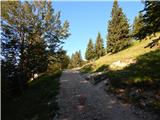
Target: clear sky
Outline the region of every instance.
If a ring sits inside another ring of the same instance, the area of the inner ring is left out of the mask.
[[[81,50],[82,56],[84,59],[85,51],[90,37],[95,42],[98,32],[100,32],[104,42],[105,48],[106,46],[106,42],[107,28],[108,20],[110,19],[112,7],[113,5],[113,1],[98,1],[90,1],[86,2],[82,1],[77,2],[73,1],[54,1],[53,4],[55,11],[61,11],[61,21],[68,20],[70,24],[70,30],[71,36],[67,39],[66,39],[64,44],[63,45],[65,50],[67,50],[67,54],[70,55],[76,51],[77,50]],[[134,18],[138,13],[144,7],[141,1],[119,1],[119,5],[123,10],[129,21],[130,25],[133,23]]]

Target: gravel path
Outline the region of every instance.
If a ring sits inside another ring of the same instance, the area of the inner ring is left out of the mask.
[[[123,104],[121,103],[113,97],[106,94],[106,92],[99,88],[94,86],[80,76],[79,72],[69,70],[71,71],[64,71],[60,79],[61,83],[60,93],[58,97],[58,103],[60,108],[59,113],[54,119],[55,120],[156,120],[151,115],[141,111],[127,104]]]

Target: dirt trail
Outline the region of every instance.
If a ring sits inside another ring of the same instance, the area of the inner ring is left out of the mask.
[[[60,93],[58,97],[58,103],[60,108],[59,113],[54,119],[55,120],[156,120],[151,115],[141,111],[127,104],[123,104],[118,101],[118,100],[111,96],[107,95],[107,93],[101,89],[92,85],[92,84],[85,80],[80,76],[79,72],[75,71],[64,71],[60,79],[61,83]]]

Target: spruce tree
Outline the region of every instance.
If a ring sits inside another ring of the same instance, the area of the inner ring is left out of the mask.
[[[93,60],[95,56],[94,53],[95,55],[94,45],[92,41],[92,39],[90,39],[88,44],[87,47],[85,55],[85,58],[90,61],[91,60]]]
[[[80,51],[76,51],[74,57],[74,61],[73,59],[75,66],[73,67],[80,67],[82,65],[82,61],[81,52]]]
[[[80,68],[83,64],[83,60],[81,55],[81,51],[79,50],[77,55],[78,57],[78,65]]]
[[[144,26],[143,18],[143,14],[140,12],[139,12],[138,16],[135,17],[133,25],[132,36],[136,39],[141,39],[139,38],[140,34],[141,31]]]
[[[141,11],[144,12],[143,19],[144,24],[145,22],[145,31],[147,34],[148,35],[153,34],[151,33],[155,33],[159,31],[160,31],[160,1],[151,1],[145,0],[144,4],[145,4],[144,10]]]
[[[111,19],[108,24],[108,28],[107,43],[107,52],[115,53],[123,49],[129,45],[130,44],[129,39],[130,41],[129,36],[129,26],[128,21],[126,17],[122,11],[122,10],[119,6],[117,1],[115,0],[113,6],[111,14]]]
[[[99,32],[96,40],[95,49],[95,57],[96,59],[100,58],[100,57],[105,55],[105,51],[104,47],[103,40],[101,37],[100,33]]]
[[[142,39],[146,37],[148,35],[154,34],[155,37],[156,34],[155,33],[160,31],[160,1],[149,1],[145,0],[144,3],[144,8],[141,12],[143,13],[143,18],[144,26],[140,31],[138,34],[139,35],[138,37]],[[147,46],[152,47],[156,45],[159,45],[160,37],[157,37],[159,38],[153,40],[153,41]]]

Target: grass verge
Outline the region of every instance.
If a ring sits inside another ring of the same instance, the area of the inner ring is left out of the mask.
[[[12,98],[7,98],[2,95],[2,119],[5,120],[52,120],[55,115],[58,108],[56,101],[56,97],[58,93],[59,89],[59,82],[58,78],[60,77],[61,73],[59,72],[55,74],[44,74],[44,75],[29,83],[29,88],[26,90],[24,92],[21,96]]]

